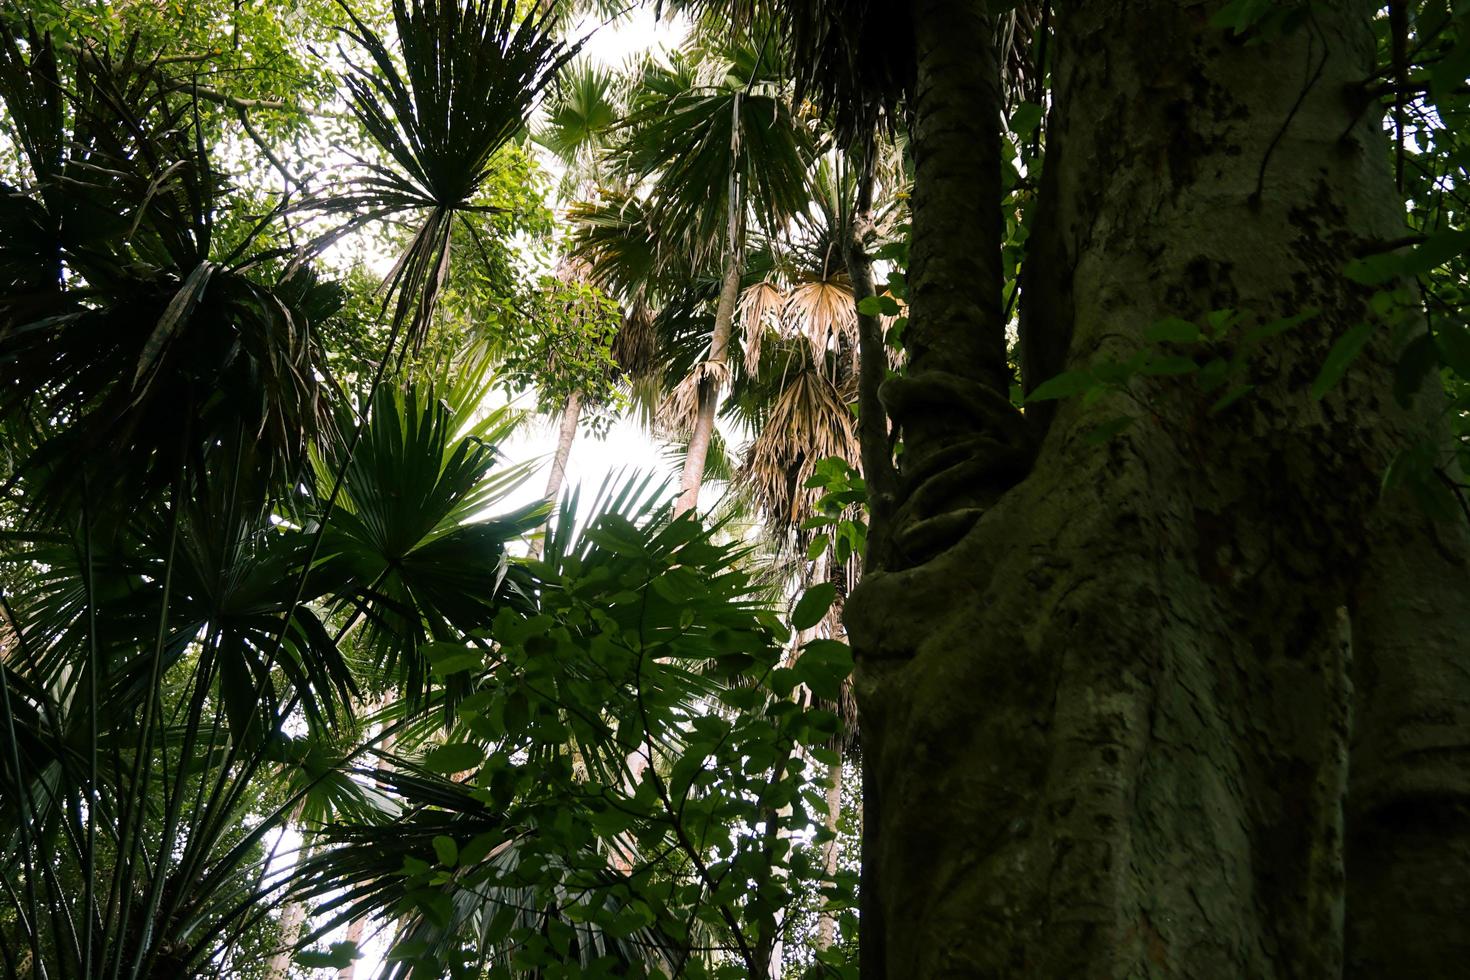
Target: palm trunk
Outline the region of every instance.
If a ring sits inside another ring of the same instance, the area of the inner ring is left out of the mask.
[[[564,482],[567,463],[576,434],[581,412],[581,392],[573,391],[568,396],[562,410],[557,443],[544,496],[554,504]],[[530,557],[537,558],[541,555],[544,547],[544,537],[537,537],[531,542]]]
[[[1340,274],[1351,257],[1404,234],[1386,146],[1375,115],[1343,96],[1373,72],[1373,3],[1314,5],[1311,27],[1234,42],[1210,20],[1226,3],[1103,0],[1059,9],[1041,210],[1030,241],[1032,328],[1066,368],[1128,358],[1149,346],[1143,331],[1166,315],[1195,320],[1227,306],[1253,325],[1316,308],[1311,325],[1270,338],[1249,360],[1250,396],[1219,414],[1191,381],[1145,378],[1137,388],[1148,409],[1122,398],[1062,401],[1023,483],[952,500],[980,510],[908,554],[895,535],[886,565],[870,571],[847,605],[864,736],[864,778],[878,807],[865,813],[864,976],[871,977],[1340,977],[1347,930],[1370,975],[1458,976],[1463,970],[1467,850],[1467,681],[1453,674],[1470,630],[1463,542],[1436,560],[1423,533],[1378,535],[1380,479],[1406,428],[1391,397],[1397,351],[1383,328],[1323,400],[1308,390],[1334,340],[1371,317],[1369,292]],[[915,188],[913,322],[930,352],[962,349],[973,317],[920,300],[963,285],[919,248],[994,254],[997,240],[919,222],[923,186]],[[941,99],[924,16],[966,7],[978,21],[981,0],[917,3],[920,67],[916,153],[919,183],[935,179],[931,141],[979,153],[962,126],[925,128],[924,99]],[[1354,764],[1348,832],[1366,848],[1357,869],[1343,859],[1350,691],[1357,687],[1360,719]],[[904,437],[943,435],[942,418],[917,426],[922,406],[909,404]],[[977,374],[956,383],[959,397],[979,400],[995,379]],[[1132,426],[1101,446],[1086,436],[1122,414]],[[1421,588],[1422,616],[1403,609],[1400,591]],[[1352,685],[1345,609],[1355,616]],[[906,482],[899,517],[920,486]],[[990,203],[989,184],[967,192]],[[989,105],[970,108],[991,125]]]
[[[696,508],[722,391],[722,384],[717,378],[706,376],[699,384],[697,414],[691,435],[681,476],[680,493],[675,508],[676,517]],[[726,362],[743,267],[743,248],[733,240],[726,251],[721,290],[718,302],[708,361],[722,371]]]
[[[367,920],[364,916],[353,920],[344,939],[355,946],[361,942]],[[358,960],[355,959],[346,966],[339,969],[338,974],[338,980],[355,980],[355,970]]]
[[[837,835],[841,815],[843,782],[843,763],[839,752],[839,758],[829,766],[826,797],[827,811],[824,823],[826,830],[833,835],[824,845],[824,867],[826,878],[830,881],[837,873],[840,854],[840,842]],[[833,912],[822,911],[819,915],[816,949],[829,950],[835,941],[837,930],[837,917]]]
[[[272,956],[268,964],[266,976],[271,980],[284,980],[288,976],[293,958],[294,948],[299,939],[306,917],[306,904],[302,901],[294,900],[287,903],[282,913],[277,950]],[[299,869],[309,857],[309,850],[304,839],[295,860],[295,868]],[[297,877],[294,870],[291,879]]]

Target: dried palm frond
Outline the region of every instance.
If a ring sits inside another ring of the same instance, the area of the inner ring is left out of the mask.
[[[814,357],[820,359],[828,350],[845,345],[856,346],[857,319],[852,290],[846,276],[835,276],[802,282],[792,289],[787,299],[785,313],[788,322],[794,325],[812,344]]]
[[[654,311],[641,293],[633,298],[624,308],[622,322],[612,342],[612,356],[622,370],[635,379],[649,375],[657,363],[659,343],[655,323]]]
[[[666,432],[677,433],[686,433],[691,430],[698,414],[701,390],[706,382],[713,384],[718,392],[728,385],[731,375],[729,365],[724,361],[706,361],[697,363],[689,374],[679,381],[660,403],[656,413],[658,427]]]
[[[795,530],[810,516],[821,491],[804,487],[818,461],[835,455],[853,462],[859,454],[854,418],[844,393],[835,386],[826,372],[814,363],[788,376],[770,411],[767,422],[750,445],[738,479],[773,525]]]
[[[746,372],[754,376],[758,373],[762,339],[768,323],[778,325],[786,300],[785,294],[774,282],[760,281],[746,288],[741,295],[739,305],[739,314],[743,331],[744,357]]]

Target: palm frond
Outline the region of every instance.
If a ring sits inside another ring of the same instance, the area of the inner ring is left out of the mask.
[[[744,349],[744,360],[747,373],[753,375],[758,374],[762,340],[767,328],[778,327],[787,302],[786,293],[772,281],[762,280],[744,289],[741,294],[738,308],[742,329],[742,345]]]
[[[802,368],[783,378],[779,390],[761,428],[747,450],[736,480],[751,494],[770,523],[795,532],[812,513],[814,504],[821,492],[804,486],[819,461],[836,455],[851,462],[859,457],[854,417],[848,405],[848,398],[835,387],[827,372],[809,359]]]
[[[827,352],[834,350],[851,349],[856,345],[857,315],[852,290],[845,275],[835,275],[827,279],[816,279],[799,282],[789,292],[785,308],[786,322],[805,336],[812,345],[815,358],[823,358]]]
[[[486,514],[496,502],[535,472],[529,463],[499,468],[497,448],[486,438],[505,439],[512,429],[517,414],[507,408],[490,413],[470,428],[426,387],[400,392],[385,388],[374,399],[361,441],[345,468],[338,502],[327,522],[316,570],[316,591],[336,594],[338,604],[366,621],[361,646],[371,653],[377,668],[395,676],[403,698],[410,705],[422,705],[428,696],[430,665],[424,646],[431,642],[455,642],[490,623],[512,586],[507,546],[541,522],[543,506],[535,503],[493,519]],[[320,482],[325,495],[341,463],[334,454],[319,460]],[[464,690],[465,677],[450,678],[447,710]],[[474,409],[475,400],[461,397],[459,404]]]
[[[473,202],[494,166],[495,153],[521,130],[531,110],[575,50],[554,38],[551,15],[533,11],[517,22],[517,5],[511,0],[393,0],[393,15],[399,60],[385,41],[343,2],[354,27],[346,33],[368,57],[372,67],[354,63],[346,79],[350,108],[392,165],[365,163],[353,186],[308,205],[331,214],[351,214],[347,229],[391,215],[418,213],[421,221],[386,282],[387,294],[396,297],[394,322],[402,326],[416,345],[422,343],[447,274],[451,228],[456,217],[486,208]],[[336,240],[346,229],[339,229],[322,241]]]

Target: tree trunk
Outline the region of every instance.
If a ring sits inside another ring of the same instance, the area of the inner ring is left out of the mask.
[[[564,482],[567,463],[576,434],[581,412],[581,392],[573,391],[568,396],[562,410],[557,443],[544,496],[554,505]],[[529,554],[532,559],[539,558],[544,548],[544,536],[532,540]]]
[[[344,940],[357,946],[361,942],[367,920],[365,916],[352,920]],[[356,966],[359,960],[355,958],[346,966],[339,969],[338,974],[338,980],[354,980],[356,973]],[[359,957],[362,951],[358,949]]]
[[[1470,959],[1470,722],[1470,545],[1463,523],[1433,524],[1408,500],[1388,502],[1371,527],[1363,574],[1353,598],[1354,716],[1347,828],[1347,974],[1354,978],[1463,976]],[[1438,414],[1444,400],[1432,398],[1430,407]]]
[[[872,204],[876,148],[871,134],[858,152],[859,184],[851,225],[851,239],[846,243],[845,258],[851,282],[858,325],[859,380],[858,431],[861,454],[861,467],[869,492],[869,507],[885,514],[894,492],[892,458],[887,415],[879,398],[880,388],[888,373],[887,348],[880,318],[861,309],[864,300],[876,295],[872,259],[867,250],[866,240],[873,226]]]
[[[827,812],[824,822],[826,829],[834,836],[824,844],[824,868],[828,880],[836,875],[840,853],[840,842],[837,835],[841,813],[843,782],[843,764],[839,753],[839,759],[830,765],[826,792]],[[820,950],[829,950],[835,941],[837,930],[837,916],[833,913],[824,911],[819,914],[816,948]]]
[[[1315,309],[1309,324],[1266,340],[1247,362],[1252,392],[1221,413],[1190,378],[1138,378],[1129,397],[1061,401],[1024,481],[951,496],[923,514],[911,507],[920,485],[905,477],[885,561],[869,573],[847,604],[863,730],[865,787],[878,806],[865,812],[864,976],[871,977],[1333,977],[1343,972],[1345,931],[1369,975],[1453,976],[1463,965],[1464,934],[1467,692],[1462,651],[1469,624],[1463,542],[1428,557],[1425,537],[1366,530],[1394,526],[1392,498],[1378,511],[1380,476],[1410,427],[1390,396],[1396,352],[1384,327],[1323,400],[1308,390],[1334,340],[1371,316],[1368,291],[1340,275],[1346,261],[1404,233],[1384,140],[1372,108],[1347,97],[1374,69],[1370,2],[1315,5],[1309,25],[1240,42],[1209,22],[1224,3],[1100,0],[1059,9],[1042,200],[1029,247],[1027,340],[1068,368],[1133,357],[1152,322],[1231,308],[1250,326]],[[954,304],[918,303],[957,272],[918,260],[921,236],[987,256],[998,240],[921,222],[916,185],[911,327],[937,352],[977,320]],[[1354,613],[1360,724],[1354,759],[1353,845],[1388,833],[1394,847],[1343,866],[1350,707],[1348,609]],[[980,7],[979,3],[916,4],[920,62],[915,154],[922,184],[929,141],[965,145],[962,127],[925,129],[926,7]],[[961,510],[954,535],[904,549],[905,520],[934,521]],[[904,435],[945,433],[936,403],[909,404]],[[1392,596],[1435,585],[1439,616],[1407,616]],[[952,382],[966,398],[996,381],[980,371]],[[1132,424],[1104,443],[1088,434],[1119,416]],[[1216,353],[1200,343],[1169,351],[1206,360]],[[1239,330],[1215,349],[1235,351]]]
[[[557,444],[544,496],[549,500],[555,500],[563,485],[569,456],[576,434],[581,411],[581,397],[579,392],[574,391],[568,396],[562,411]]]
[[[699,382],[697,412],[682,471],[679,496],[675,506],[676,517],[696,508],[723,387],[722,381],[743,269],[743,247],[733,242],[726,249],[722,282],[707,362],[715,368]]]
[[[1000,113],[999,70],[993,47],[993,25],[983,0],[918,0],[912,6],[917,63],[910,145],[915,166],[908,296],[910,317],[905,333],[907,371],[882,385],[882,400],[903,438],[899,483],[891,515],[885,504],[869,559],[891,568],[917,564],[956,538],[1024,473],[1028,457],[1021,418],[1008,399],[1011,379],[1002,302]]]
[[[300,937],[302,928],[305,922],[307,909],[304,901],[292,900],[286,904],[282,912],[277,951],[272,955],[268,964],[266,976],[272,980],[284,980],[288,976],[293,959],[294,949]],[[309,850],[304,840],[298,852],[295,866],[299,869],[309,857]]]

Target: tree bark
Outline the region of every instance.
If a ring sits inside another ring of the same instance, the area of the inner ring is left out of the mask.
[[[544,495],[554,506],[565,479],[565,473],[572,445],[575,439],[581,412],[581,392],[573,391],[568,396],[562,410],[557,442]],[[537,537],[532,541],[529,554],[532,559],[539,558],[544,548],[544,537]]]
[[[351,943],[356,947],[361,942],[367,921],[366,917],[360,917],[353,920],[345,937],[345,941]],[[347,966],[339,968],[337,980],[355,980],[357,964],[362,950],[358,949],[359,957],[352,960]]]
[[[860,306],[864,300],[876,295],[872,259],[867,250],[866,239],[873,225],[872,204],[874,177],[875,137],[870,133],[859,152],[859,185],[845,257],[852,287],[858,325],[859,381],[858,430],[861,453],[860,463],[869,492],[869,508],[885,517],[894,493],[894,475],[887,414],[878,395],[888,372],[887,349],[881,321],[878,316],[864,313]]]
[[[878,564],[893,568],[917,564],[954,539],[1023,474],[1028,457],[1021,418],[1009,401],[1010,380],[1002,300],[1001,228],[1000,77],[993,42],[993,24],[983,0],[916,0],[912,7],[917,68],[910,141],[915,171],[912,199],[912,239],[908,277],[909,322],[905,332],[906,372],[883,383],[881,397],[903,440],[896,504],[877,528]]]
[[[1380,479],[1404,432],[1391,396],[1395,350],[1383,328],[1323,400],[1308,390],[1335,338],[1371,316],[1368,291],[1341,276],[1347,260],[1404,232],[1377,115],[1345,95],[1373,71],[1372,3],[1317,5],[1307,25],[1241,42],[1209,23],[1218,3],[1103,0],[1059,9],[1039,246],[1029,257],[1030,326],[1062,368],[1125,360],[1146,347],[1145,328],[1167,315],[1200,321],[1210,310],[1235,309],[1247,327],[1316,308],[1310,324],[1269,339],[1248,360],[1253,392],[1219,414],[1191,379],[1141,378],[1126,396],[1061,401],[1022,483],[948,497],[924,521],[968,510],[956,533],[873,567],[847,604],[863,730],[865,788],[878,804],[865,812],[864,976],[869,977],[1330,977],[1343,973],[1345,931],[1365,958],[1400,975],[1451,976],[1453,939],[1428,937],[1421,972],[1399,973],[1408,941],[1434,928],[1458,936],[1453,902],[1431,912],[1441,872],[1460,900],[1470,891],[1460,864],[1435,865],[1447,834],[1401,835],[1404,803],[1432,798],[1464,856],[1465,686],[1440,697],[1470,623],[1454,602],[1433,633],[1358,588],[1386,576],[1412,590],[1425,539],[1379,532],[1407,550],[1375,552],[1364,529],[1390,522],[1378,508]],[[1343,869],[1352,655],[1383,675],[1357,694],[1361,725],[1353,763],[1376,751],[1384,762],[1354,770],[1353,789],[1375,797],[1353,834],[1393,833],[1394,857],[1365,864],[1365,901],[1417,888],[1418,904],[1360,928]],[[957,303],[920,306],[918,273],[952,280],[960,273],[913,264],[913,331],[956,362],[973,319]],[[1417,571],[1465,595],[1464,563],[1444,557]],[[945,431],[934,404],[904,419],[905,436]],[[965,398],[996,383],[981,371],[952,382]],[[1238,343],[1237,331],[1213,351],[1200,344],[1170,352],[1205,359]],[[1088,434],[1120,415],[1130,427],[1101,444]],[[1387,763],[1425,748],[1430,755],[1404,773]],[[958,125],[929,135],[962,146],[969,137]],[[924,96],[925,32],[920,22],[920,107]],[[920,254],[919,187],[915,189],[914,254]],[[988,256],[996,240],[979,237],[969,250]],[[1431,924],[1404,922],[1422,908]]]
[[[306,920],[307,908],[304,901],[292,900],[286,904],[281,915],[278,945],[276,952],[272,955],[267,966],[267,976],[273,980],[284,980],[289,975],[296,944],[300,938],[302,928]],[[299,869],[309,857],[309,849],[304,839],[296,857],[295,867]]]
[[[834,836],[824,844],[823,857],[825,873],[829,880],[836,875],[840,853],[840,842],[837,835],[842,805],[843,777],[843,763],[840,758],[829,766],[826,798],[827,812],[824,822],[826,829]],[[830,949],[835,940],[837,932],[837,916],[833,913],[824,911],[819,913],[816,947],[819,951]]]
[[[549,475],[545,493],[546,499],[554,501],[564,483],[567,463],[576,434],[581,412],[581,397],[579,392],[574,391],[569,394],[562,411],[557,444]]]
[[[1347,829],[1347,976],[1366,979],[1380,977],[1448,978],[1462,976],[1470,959],[1470,777],[1470,545],[1463,523],[1432,523],[1404,495],[1387,499],[1370,527],[1363,575],[1353,596],[1354,715]],[[1443,399],[1427,399],[1437,415]]]
[[[707,362],[720,377],[707,375],[699,382],[697,414],[690,438],[681,476],[680,493],[675,506],[676,517],[696,508],[723,387],[721,378],[724,372],[743,268],[743,248],[733,241],[726,249],[721,287]]]

